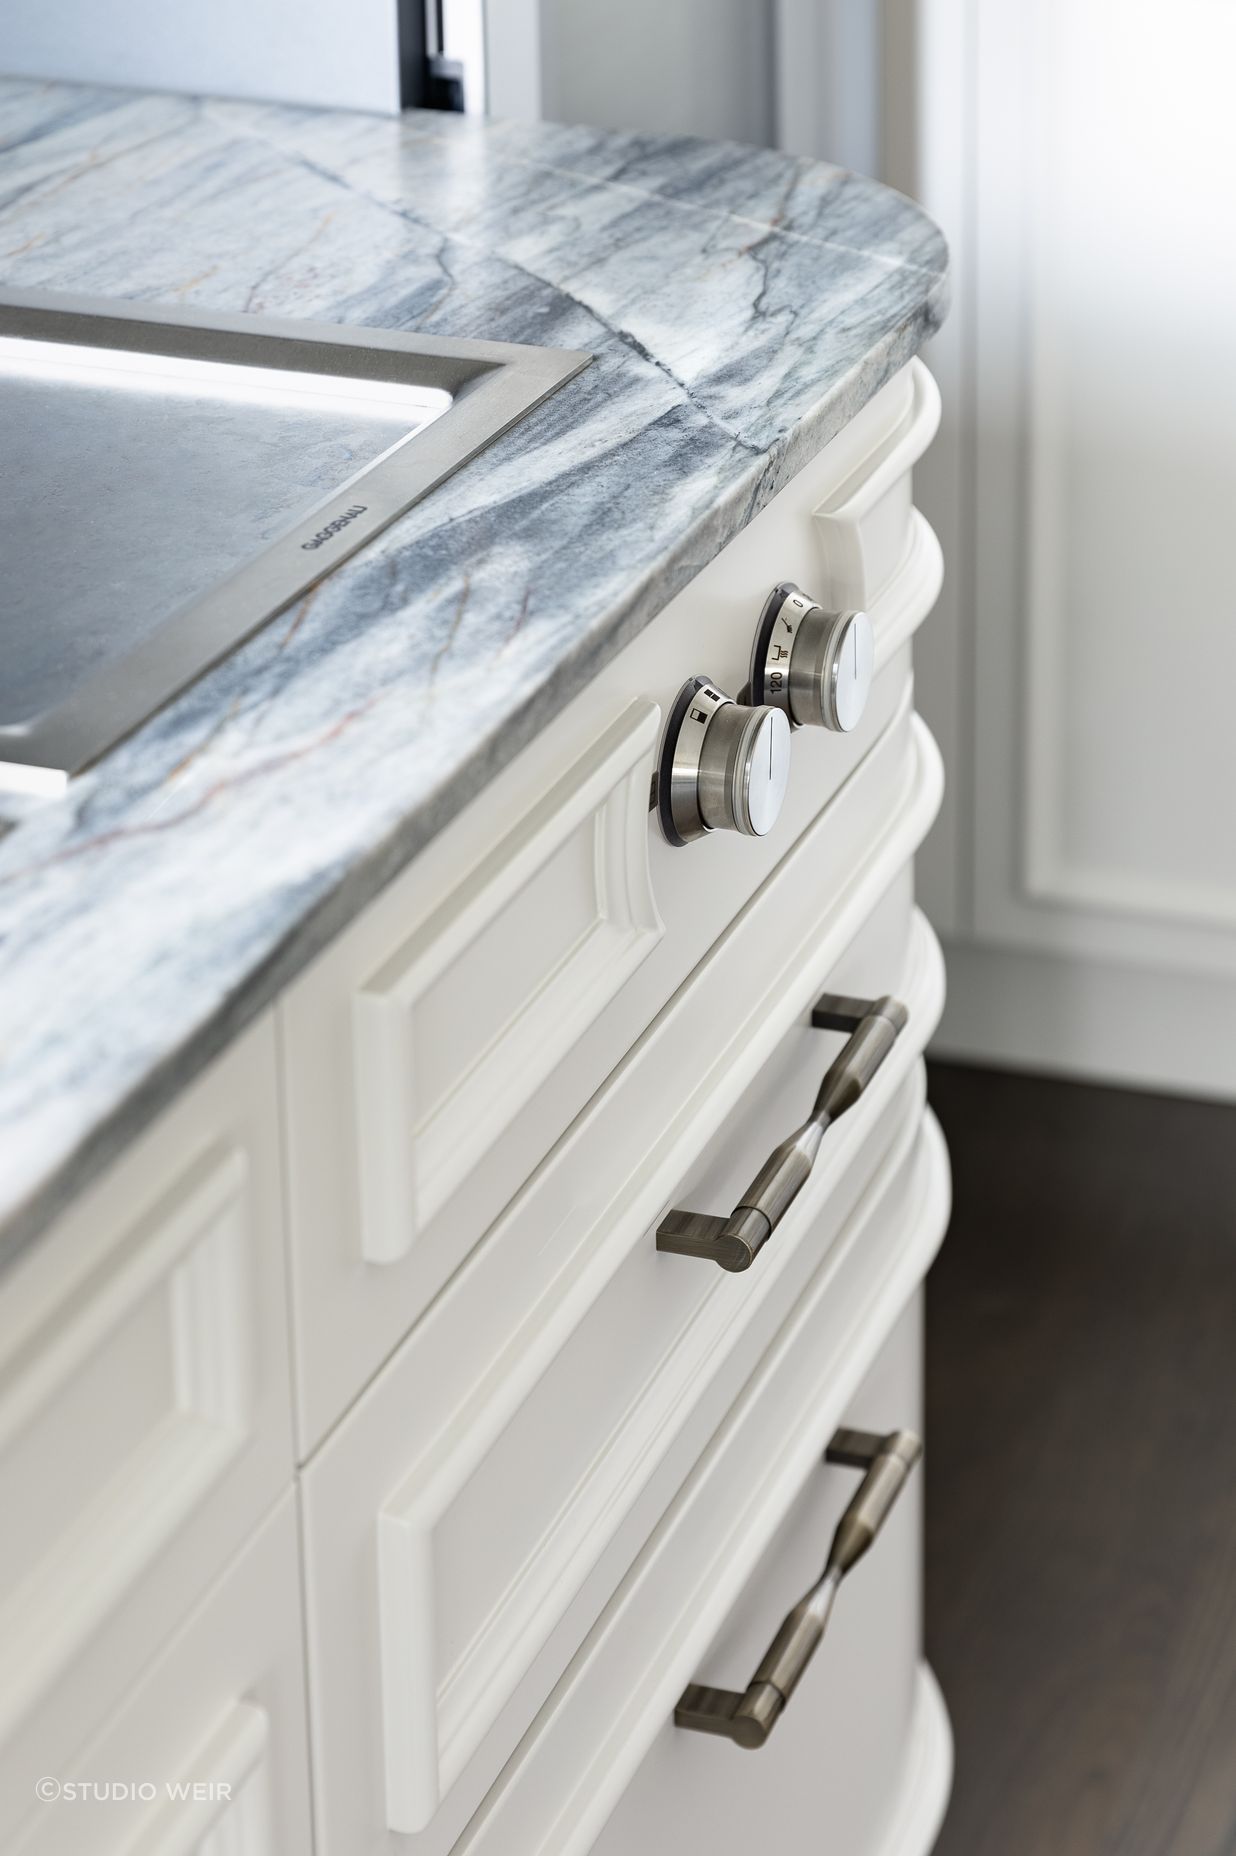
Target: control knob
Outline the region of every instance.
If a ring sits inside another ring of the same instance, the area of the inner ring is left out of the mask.
[[[662,830],[670,843],[680,846],[713,830],[729,830],[753,836],[764,836],[774,825],[783,801],[789,772],[790,730],[786,714],[772,705],[746,706],[735,702],[704,677],[693,677],[683,686],[671,710],[663,740],[657,786],[657,804]]]
[[[874,674],[874,641],[870,620],[864,611],[828,612],[791,582],[782,582],[772,590],[762,610],[752,650],[750,688],[751,702],[770,704],[785,712],[793,725],[815,725],[846,733],[856,727],[864,711]]]

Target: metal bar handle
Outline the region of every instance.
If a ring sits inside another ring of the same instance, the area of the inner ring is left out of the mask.
[[[846,1429],[836,1432],[824,1461],[865,1468],[863,1481],[837,1525],[822,1576],[786,1616],[746,1690],[741,1692],[690,1684],[675,1707],[674,1721],[679,1727],[725,1736],[743,1748],[754,1749],[763,1746],[798,1684],[825,1631],[839,1585],[877,1537],[895,1501],[922,1452],[922,1441],[910,1430],[898,1430],[886,1435]]]
[[[774,1150],[728,1218],[677,1209],[668,1212],[657,1230],[657,1250],[710,1260],[734,1273],[748,1269],[807,1180],[827,1128],[858,1101],[909,1020],[905,1006],[888,995],[872,1000],[825,993],[812,1010],[812,1024],[817,1028],[849,1031],[851,1036],[824,1076],[809,1119]]]

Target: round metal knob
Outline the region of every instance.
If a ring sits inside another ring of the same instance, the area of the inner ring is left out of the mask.
[[[680,846],[713,830],[730,830],[757,836],[766,834],[776,821],[783,801],[789,772],[790,732],[786,715],[771,705],[748,707],[736,703],[704,678],[692,678],[682,687],[671,711],[664,738],[657,786],[659,819],[668,841]]]
[[[874,640],[869,617],[862,611],[827,612],[790,581],[777,585],[764,604],[753,645],[750,686],[752,701],[772,704],[785,712],[793,725],[816,725],[847,733],[856,727],[864,711],[874,674]]]

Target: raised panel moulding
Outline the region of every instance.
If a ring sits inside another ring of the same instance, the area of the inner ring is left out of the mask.
[[[653,891],[648,856],[648,793],[661,710],[650,701],[633,703],[504,841],[495,857],[480,866],[378,971],[353,1000],[363,1254],[372,1263],[391,1263],[407,1255],[417,1237],[657,943],[664,931]],[[417,1009],[441,988],[467,987],[469,954],[479,937],[574,839],[580,853],[553,899],[557,942],[546,945],[543,963],[507,1003],[509,1011],[443,1095],[427,1100],[421,1079],[426,1053],[418,1040]]]
[[[899,569],[870,607],[875,647],[875,670],[877,674],[912,637],[938,597],[943,580],[944,566],[941,546],[931,526],[916,508],[910,514],[907,550]]]
[[[835,609],[869,608],[889,583],[889,576],[876,580],[871,562],[889,559],[888,537],[903,528],[908,536],[904,548],[891,550],[899,575],[921,518],[912,508],[910,466],[925,452],[939,425],[941,413],[940,392],[925,365],[916,358],[907,369],[911,391],[908,411],[879,448],[878,461],[864,459],[861,468],[812,512],[821,548],[824,584],[818,597]]]
[[[180,1783],[206,1782],[212,1794],[208,1799],[168,1798],[144,1833],[139,1849],[151,1856],[280,1856],[274,1838],[269,1780],[270,1719],[263,1707],[249,1701],[236,1701],[173,1778]]]
[[[214,1150],[201,1158],[139,1224],[116,1239],[123,1254],[73,1311],[57,1310],[31,1332],[11,1334],[8,1360],[0,1352],[0,1448],[23,1432],[25,1442],[45,1425],[48,1451],[71,1474],[72,1437],[61,1436],[53,1404],[60,1391],[92,1361],[101,1361],[110,1375],[123,1376],[127,1368],[119,1342],[125,1322],[139,1306],[154,1307],[165,1335],[170,1371],[167,1400],[144,1412],[140,1436],[0,1605],[0,1639],[6,1646],[0,1669],[0,1743],[76,1654],[239,1453],[252,1426],[254,1312],[251,1274],[254,1236],[247,1211],[248,1163],[240,1149]]]

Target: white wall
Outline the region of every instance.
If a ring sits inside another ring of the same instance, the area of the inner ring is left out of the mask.
[[[958,259],[950,360],[958,436],[922,473],[923,498],[946,532],[952,584],[942,624],[926,627],[920,654],[925,709],[942,738],[952,783],[951,809],[923,861],[924,896],[950,942],[950,999],[937,1047],[955,1054],[1228,1096],[1236,1092],[1236,556],[1228,538],[1236,495],[1236,266],[1229,237],[1236,145],[1229,76],[1236,65],[1236,11],[1219,1],[1047,0],[1012,9],[999,0],[889,0],[888,80],[904,105],[908,67],[918,89],[916,121],[890,142],[890,174],[941,218]]]
[[[0,72],[16,75],[390,111],[400,107],[396,0],[311,0],[0,0]]]
[[[546,118],[612,128],[690,134],[768,144],[774,137],[772,70],[771,0],[541,0],[542,106]],[[489,0],[490,15],[501,11],[509,0]]]
[[[503,81],[508,64],[537,38],[540,52],[538,111],[547,118],[613,128],[729,139],[819,156],[863,172],[875,172],[881,159],[879,106],[881,11],[879,0],[487,0],[490,65],[495,114],[526,114],[536,84],[526,76],[517,88]]]
[[[790,152],[825,159],[863,174],[878,174],[881,162],[881,66],[883,21],[880,0],[775,0],[773,21],[776,145]]]
[[[915,642],[916,701],[942,748],[948,780],[940,815],[916,867],[919,901],[944,939],[968,925],[970,733],[973,714],[970,484],[972,468],[969,404],[973,317],[969,215],[973,173],[970,0],[883,0],[882,89],[879,99],[881,177],[925,203],[949,239],[951,305],[945,325],[923,353],[941,388],[943,411],[937,438],[915,471],[915,497],[942,542],[946,576],[940,600]]]

